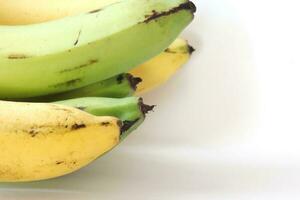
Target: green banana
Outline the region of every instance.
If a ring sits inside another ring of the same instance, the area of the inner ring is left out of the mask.
[[[57,101],[53,103],[57,104],[74,107],[76,108],[97,116],[113,116],[118,118],[122,120],[123,122],[122,130],[122,134],[120,138],[122,141],[130,133],[138,127],[144,120],[146,115],[149,111],[153,110],[154,106],[151,106],[144,104],[142,98],[136,97],[118,98],[120,99],[114,98],[92,97],[84,97],[82,98],[72,99],[61,101]]]
[[[127,74],[121,74],[105,80],[77,89],[62,93],[44,96],[28,98],[16,99],[8,99],[14,101],[37,102],[48,102],[69,99],[84,97],[105,97],[118,98],[127,97],[133,95],[136,90],[137,86],[142,80],[138,77],[134,77],[130,74],[126,73]]]
[[[63,92],[89,85],[127,71],[163,51],[193,19],[194,4],[187,0],[120,0],[120,2],[87,13],[48,22],[23,26],[0,26],[0,72],[1,76],[0,83],[0,99],[33,97]]]

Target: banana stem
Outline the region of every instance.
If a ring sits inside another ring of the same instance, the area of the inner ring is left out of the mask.
[[[90,97],[86,97],[84,98],[80,98],[54,102],[54,103],[59,104],[65,105],[77,108],[94,115],[99,116],[113,116],[119,118],[123,123],[121,130],[121,141],[125,138],[133,131],[140,126],[145,119],[147,113],[153,110],[155,106],[151,106],[144,103],[142,98],[137,97],[117,98],[112,98]]]

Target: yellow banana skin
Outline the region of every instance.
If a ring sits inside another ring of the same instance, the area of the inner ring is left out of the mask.
[[[68,16],[74,15],[85,12],[91,11],[98,8],[102,8],[116,2],[121,0],[0,0],[0,24],[7,25],[21,25],[39,23],[57,19]]]
[[[120,124],[119,120],[113,117],[97,117],[73,108],[55,104],[29,103],[20,103],[0,101],[0,118],[1,122],[0,129],[0,182],[11,182],[32,181],[53,178],[67,174],[77,170],[88,164],[104,153],[111,149],[119,143],[120,133]]]
[[[135,93],[136,95],[140,95],[156,88],[164,83],[172,77],[176,72],[179,69],[189,60],[191,55],[194,50],[184,39],[178,38],[162,53],[143,64],[130,71],[130,73],[136,77],[140,77],[143,81],[137,85],[137,89]]]

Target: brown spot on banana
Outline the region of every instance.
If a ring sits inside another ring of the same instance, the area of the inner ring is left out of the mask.
[[[98,62],[98,60],[96,59],[92,59],[87,62],[87,63],[79,65],[80,66],[74,66],[76,67],[65,69],[58,72],[60,73],[64,73],[73,71],[81,69],[89,66]]]
[[[164,52],[174,54],[179,53],[175,51],[173,51],[169,48],[167,48],[167,50],[166,48]]]
[[[56,85],[53,85],[51,86],[57,88],[62,87],[72,87],[77,84],[81,82],[83,80],[80,78],[75,78],[77,79],[73,79],[65,82],[54,84]]]
[[[31,57],[24,54],[11,54],[6,58],[11,59],[25,59]]]
[[[101,122],[101,126],[105,126],[106,127],[111,126],[111,123],[109,122]]]
[[[76,130],[84,128],[86,128],[86,125],[84,124],[78,124],[76,123],[71,126],[71,130]]]
[[[89,12],[87,13],[91,14],[99,12],[103,9],[101,7],[100,9],[96,9]]]
[[[181,4],[178,6],[173,8],[168,11],[158,12],[156,10],[152,10],[152,14],[148,15],[145,16],[146,19],[141,23],[148,23],[161,17],[170,15],[183,10],[188,10],[193,13],[197,12],[196,11],[196,7],[192,2],[188,1],[188,2]]]
[[[35,129],[31,129],[28,133],[32,136],[30,137],[35,137],[39,132],[39,131]]]
[[[123,74],[121,74],[117,76],[117,80],[116,78],[118,84],[121,84],[123,81],[125,77],[124,76],[126,75]]]
[[[59,165],[64,163],[64,161],[63,161],[56,161],[56,163],[54,164]]]
[[[65,165],[69,168],[73,168],[74,166],[75,165],[79,162],[76,160],[72,160],[70,161],[57,161],[56,160],[55,165]]]
[[[76,40],[74,43],[74,47],[75,46],[78,44],[81,33],[82,29],[81,31],[80,29]]]

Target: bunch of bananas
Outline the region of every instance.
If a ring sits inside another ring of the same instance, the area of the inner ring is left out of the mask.
[[[138,95],[147,92],[168,80],[189,58],[194,49],[184,40],[176,37],[193,20],[194,4],[188,0],[54,0],[12,0],[0,0],[0,75],[0,121],[0,181],[10,182],[39,180],[57,177],[73,172],[88,164],[113,148],[144,121],[146,114],[153,109],[153,106],[146,105]]]

